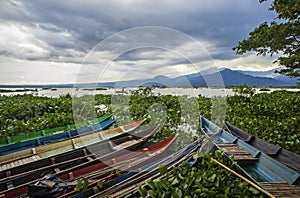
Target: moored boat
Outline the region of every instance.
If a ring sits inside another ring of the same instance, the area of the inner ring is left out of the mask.
[[[98,163],[83,168],[79,167],[75,167],[62,172],[54,174],[56,176],[63,180],[66,180],[75,178],[79,178],[80,175],[84,175],[91,172],[107,167],[114,165],[114,164],[134,158],[138,158],[148,156],[154,156],[164,151],[176,140],[177,136],[172,137],[143,149],[139,150],[136,152],[131,152],[127,151],[127,153],[117,157],[113,157],[117,154],[116,153],[110,154],[98,159],[97,160]],[[27,193],[28,191],[28,185],[31,184],[35,183],[37,181],[32,181],[26,184],[23,184],[17,187],[9,189],[0,193],[0,196],[7,197],[14,197],[23,195]]]
[[[272,193],[276,196],[279,194],[285,194],[285,196],[290,196],[295,195],[300,196],[300,174],[296,171],[270,157],[254,147],[248,144],[219,127],[215,124],[205,118],[201,116],[200,119],[202,132],[210,139],[214,142],[215,146],[219,149],[223,148],[226,149],[225,155],[228,159],[233,160],[237,162],[236,167],[246,175],[250,179],[255,183],[271,193],[275,186],[279,190]],[[229,157],[233,155],[233,159]]]
[[[111,119],[106,121],[86,127],[64,132],[59,133],[42,137],[25,141],[12,144],[5,145],[0,147],[0,156],[6,155],[24,150],[44,145],[48,145],[57,142],[69,139],[76,137],[80,135],[83,135],[99,131],[108,129],[111,125],[115,123],[117,119]]]
[[[224,120],[224,124],[229,132],[240,139],[254,147],[273,158],[277,160],[295,170],[299,172],[300,172],[300,155],[297,154],[287,150],[279,146],[270,143],[266,141],[248,133],[225,121]]]
[[[90,120],[86,122],[82,122],[74,124],[47,129],[44,130],[27,133],[17,135],[13,136],[1,137],[0,140],[0,146],[4,146],[6,145],[29,140],[39,138],[44,136],[51,135],[57,133],[65,132],[66,131],[70,131],[75,129],[82,128],[100,123],[112,117],[112,114],[108,114],[100,117],[93,120]]]
[[[148,139],[154,135],[160,127],[160,125],[157,125],[133,134],[129,136],[119,138],[112,141],[107,141],[92,145],[87,149],[85,155],[72,159],[69,158],[75,155],[73,154],[66,154],[59,156],[60,157],[55,156],[49,160],[42,160],[31,164],[30,166],[32,169],[28,170],[28,166],[19,167],[16,169],[23,169],[23,171],[17,170],[19,174],[9,176],[0,180],[0,191],[6,190],[13,187],[33,181],[47,174],[53,174],[60,175],[71,170],[75,170],[93,165],[99,163],[99,159],[92,155],[96,153],[90,153],[90,149],[98,152],[95,154],[102,156],[103,160],[103,156],[112,157],[116,157],[123,154],[125,149],[125,151],[133,149],[143,145],[148,141]],[[10,170],[10,174],[15,173]],[[57,163],[52,163],[54,162],[58,159]],[[28,171],[26,173],[24,169]]]
[[[123,126],[86,135],[63,141],[55,143],[49,145],[41,146],[21,151],[3,156],[0,156],[0,171],[15,167],[35,161],[48,157],[53,156],[73,150],[79,149],[111,138],[115,138],[123,136],[128,135],[128,133],[133,131],[137,129],[145,120],[140,120],[124,126]]]
[[[128,173],[104,184],[102,188],[97,190],[101,192],[96,192],[94,188],[89,190],[92,192],[81,193],[80,195],[84,194],[85,197],[87,195],[93,197],[113,197],[124,196],[129,193],[133,190],[137,189],[137,187],[142,185],[146,183],[147,181],[159,178],[160,176],[159,169],[160,165],[165,165],[167,168],[167,170],[171,170],[172,167],[179,165],[184,161],[189,162],[192,166],[197,160],[193,156],[201,144],[200,140],[195,142],[182,149],[177,152],[167,156],[163,157],[163,158],[148,164],[138,169],[133,172]]]

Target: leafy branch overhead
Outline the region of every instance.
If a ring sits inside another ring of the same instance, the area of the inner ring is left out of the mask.
[[[265,22],[260,25],[256,28],[250,33],[248,38],[243,40],[244,41],[239,42],[237,46],[232,49],[238,54],[243,54],[249,51],[255,51],[258,55],[262,55],[264,56],[268,54],[272,55],[280,53],[282,54],[275,62],[285,67],[278,72],[285,75],[298,78],[300,81],[300,24],[299,20],[300,6],[300,0],[274,0],[271,5],[272,6],[268,9],[277,13],[277,17],[270,23]],[[267,0],[259,0],[261,3]]]

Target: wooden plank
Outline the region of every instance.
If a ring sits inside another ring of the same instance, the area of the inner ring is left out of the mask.
[[[259,158],[255,158],[251,156],[235,156],[234,160],[239,161],[257,161],[258,159]]]
[[[236,144],[232,143],[218,143],[218,146],[222,147],[226,146],[227,147],[232,147],[235,146],[233,147],[238,146]]]
[[[258,159],[259,158],[254,158],[250,153],[241,147],[235,144],[231,143],[221,143],[217,145],[221,147],[221,148],[225,148],[228,155],[232,155],[234,156],[234,160],[239,161],[257,161]]]
[[[300,197],[300,187],[295,185],[291,185],[286,182],[260,182],[261,185],[272,194],[276,196],[277,197]]]

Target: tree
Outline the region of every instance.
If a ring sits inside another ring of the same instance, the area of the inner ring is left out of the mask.
[[[248,38],[240,42],[239,42],[237,46],[232,49],[238,54],[243,54],[249,51],[255,51],[259,55],[265,55],[269,54],[271,55],[281,53],[280,55],[274,63],[278,63],[280,65],[285,67],[277,72],[286,75],[290,77],[298,78],[299,82],[297,83],[300,84],[300,25],[300,19],[299,15],[300,11],[300,0],[273,0],[273,1],[269,10],[277,12],[276,18],[269,24],[266,22],[263,23],[256,28],[250,33]],[[259,0],[261,3],[268,0]]]
[[[233,89],[234,92],[241,96],[248,98],[252,97],[255,93],[256,90],[255,89],[250,87],[245,84],[243,85]]]

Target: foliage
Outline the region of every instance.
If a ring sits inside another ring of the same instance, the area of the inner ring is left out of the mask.
[[[246,97],[248,98],[253,96],[255,93],[255,89],[250,87],[245,84],[243,85],[233,89],[234,92],[241,96]]]
[[[87,178],[83,178],[79,179],[79,180],[76,186],[76,190],[80,192],[86,192],[88,187],[88,183],[89,183]]]
[[[0,96],[0,136],[4,137],[37,131],[63,126],[74,123],[72,99],[71,95],[61,96],[58,98],[38,97],[31,94],[23,94],[25,95],[7,96]],[[97,116],[98,117],[110,112],[99,112],[95,115],[95,103],[92,109],[85,106],[89,106],[92,100],[86,96],[75,99],[74,101],[78,103],[86,103],[86,105],[80,105],[74,108],[75,116],[78,120],[85,121],[93,119]],[[95,96],[96,104],[106,104],[109,106],[110,96]]]
[[[280,146],[296,153],[300,154],[300,149],[299,145],[300,135],[300,94],[296,92],[279,91],[275,91],[271,93],[262,93],[256,94],[248,100],[245,100],[238,96],[227,97],[227,107],[226,120],[240,128],[256,136],[274,144],[280,145]]]
[[[258,91],[272,91],[268,88],[262,88]]]
[[[222,98],[208,98],[201,96],[194,98],[183,96],[177,97],[169,95],[165,96],[154,94],[153,88],[140,89],[133,91],[132,96],[119,96],[101,95],[76,97],[72,99],[70,95],[62,96],[58,98],[37,97],[32,95],[0,96],[0,131],[3,136],[45,129],[74,123],[74,119],[92,119],[96,113],[98,117],[108,113],[114,113],[117,117],[128,116],[135,120],[143,118],[147,118],[150,126],[154,123],[164,121],[164,126],[156,135],[155,139],[163,139],[177,133],[184,139],[190,140],[195,135],[194,131],[199,133],[199,118],[200,114],[211,120],[213,104]],[[227,97],[226,120],[240,128],[272,143],[277,144],[289,150],[300,154],[300,92],[274,91],[269,93],[259,93],[247,98],[236,95]],[[257,190],[225,171],[216,164],[210,160],[210,156],[199,157],[196,166],[190,166],[187,162],[169,171],[164,166],[159,169],[164,178],[149,182],[146,186],[140,187],[139,191],[142,196],[165,197],[230,197],[234,196],[245,197],[257,197],[261,196]],[[78,182],[77,190],[81,192],[85,191],[89,181],[83,179]],[[228,163],[221,159],[222,153],[216,153],[214,158],[223,163]],[[107,111],[98,111],[95,106],[106,105]],[[129,115],[123,112],[123,108],[127,108]],[[124,99],[127,106],[122,106]],[[98,183],[99,188],[104,184]],[[113,102],[116,107],[111,107]],[[218,106],[216,114],[220,110]]]
[[[0,89],[0,93],[4,93],[17,92],[29,92],[29,91],[33,92],[36,90],[34,89],[18,89],[14,90],[8,89]]]
[[[269,24],[266,22],[260,25],[256,28],[250,33],[248,38],[240,42],[239,42],[237,46],[232,49],[238,54],[243,54],[249,51],[255,51],[259,55],[264,55],[269,54],[272,56],[273,54],[282,53],[275,62],[277,62],[281,65],[286,67],[278,72],[284,74],[291,77],[297,77],[300,81],[300,46],[299,48],[300,41],[300,25],[299,21],[300,19],[299,15],[300,11],[300,0],[273,0],[271,5],[270,10],[275,11],[277,15],[276,19]],[[265,0],[260,0],[260,2],[267,1]]]
[[[153,94],[153,88],[147,88],[147,90],[137,90],[126,99],[108,95],[85,96],[72,99],[70,95],[57,98],[37,97],[32,95],[4,96],[0,96],[0,128],[1,136],[5,137],[22,133],[27,133],[66,125],[74,123],[74,117],[78,120],[88,120],[110,113],[119,118],[128,117],[132,120],[137,120],[145,117],[149,123],[141,127],[147,127],[152,126],[156,123],[165,123],[154,139],[159,140],[169,137],[175,133],[179,133],[182,140],[192,141],[194,136],[200,136],[199,123],[199,115],[202,115],[209,119],[212,119],[212,105],[214,105],[214,118],[223,107],[215,107],[219,98],[208,98],[201,96],[197,98],[192,98],[185,96],[176,97],[168,95],[164,96]],[[294,152],[300,154],[300,94],[296,92],[278,91],[268,93],[258,93],[249,98],[245,98],[240,96],[228,96],[226,100],[226,120],[240,128],[265,140]],[[108,110],[102,111],[94,107],[101,105],[105,105]],[[129,100],[124,108],[121,100]],[[117,106],[112,108],[112,99],[115,105]],[[182,142],[180,146],[184,146],[185,142]],[[124,124],[129,123],[125,119]],[[126,107],[128,112],[123,111]]]
[[[138,188],[139,193],[143,197],[149,196],[152,197],[187,197],[185,198],[194,197],[263,197],[263,194],[248,184],[225,170],[211,160],[211,155],[208,154],[203,157],[198,158],[197,164],[195,166],[191,166],[188,162],[183,162],[181,166],[174,167],[169,173],[166,166],[160,166],[160,173],[163,177],[159,179],[148,181],[146,185]],[[223,157],[224,150],[216,150],[215,156],[222,164],[227,163]]]

